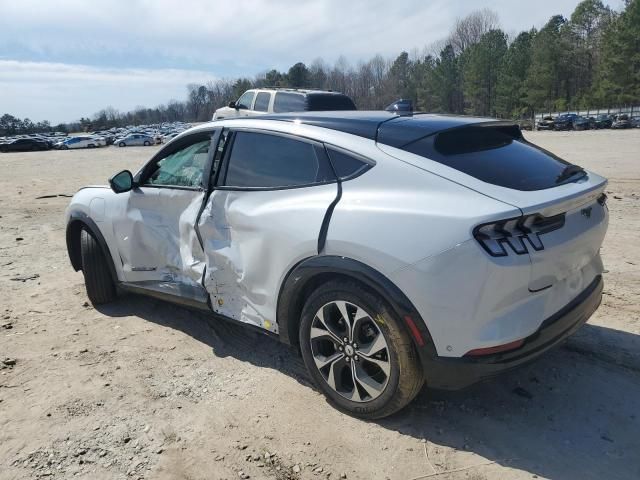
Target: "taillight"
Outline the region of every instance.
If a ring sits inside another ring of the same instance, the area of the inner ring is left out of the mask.
[[[556,230],[565,225],[565,215],[561,214],[550,217],[545,217],[539,214],[534,214],[521,217],[512,218],[479,225],[474,229],[473,234],[475,238],[480,244],[491,256],[498,257],[507,256],[510,250],[519,255],[528,254],[529,248],[538,251],[545,249],[540,235]]]

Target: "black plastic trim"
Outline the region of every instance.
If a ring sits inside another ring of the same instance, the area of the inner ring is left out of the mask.
[[[279,326],[280,338],[284,343],[291,345],[298,345],[299,314],[305,299],[303,294],[307,286],[313,284],[313,280],[326,275],[349,277],[360,282],[368,287],[386,301],[399,318],[416,346],[419,355],[425,364],[436,356],[435,346],[424,321],[411,302],[397,286],[385,276],[371,267],[356,260],[340,256],[319,255],[304,260],[294,267],[285,279],[281,287],[277,305],[277,322]],[[411,317],[421,335],[422,347],[413,335],[409,328],[405,323],[407,316]]]
[[[598,275],[585,290],[555,314],[545,320],[537,331],[525,339],[523,346],[511,351],[484,356],[455,358],[439,357],[430,359],[421,356],[428,386],[436,389],[455,390],[463,388],[506,371],[528,363],[559,343],[579,329],[597,309],[601,302],[603,287],[603,281],[602,276]]]
[[[133,293],[155,298],[176,304],[209,312],[211,311],[209,307],[208,303],[199,301],[193,298],[170,294],[171,293],[162,292],[141,286],[128,282],[122,282],[118,284],[121,289]]]

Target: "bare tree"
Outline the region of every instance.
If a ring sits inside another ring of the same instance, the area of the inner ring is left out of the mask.
[[[499,29],[499,19],[497,13],[487,8],[481,10],[475,11],[463,18],[458,18],[450,35],[448,43],[452,45],[456,54],[458,54],[462,52],[472,45],[478,43],[483,35],[491,30]]]

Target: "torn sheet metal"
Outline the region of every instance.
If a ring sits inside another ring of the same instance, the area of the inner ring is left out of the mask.
[[[122,261],[124,280],[131,283],[144,282],[148,285],[156,283],[154,290],[191,297],[204,297],[196,293],[203,290],[202,281],[205,263],[205,257],[194,227],[204,196],[203,191],[146,187],[142,187],[131,192],[127,202],[119,206],[126,211],[113,215],[113,232]]]
[[[277,332],[276,311],[280,285],[286,275],[295,264],[304,259],[317,254],[318,235],[327,209],[337,195],[337,183],[308,188],[265,191],[240,191],[216,190],[211,195],[201,217],[199,226],[204,245],[207,275],[204,284],[211,297],[211,304],[216,312],[237,320]]]

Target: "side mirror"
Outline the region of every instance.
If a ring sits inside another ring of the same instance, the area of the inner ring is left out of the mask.
[[[109,179],[109,183],[111,188],[116,194],[125,192],[129,191],[134,187],[134,183],[132,173],[128,170],[124,170],[114,175]]]
[[[228,106],[230,108],[238,109],[237,105],[236,107],[236,103],[237,102],[233,101],[229,103]]]

